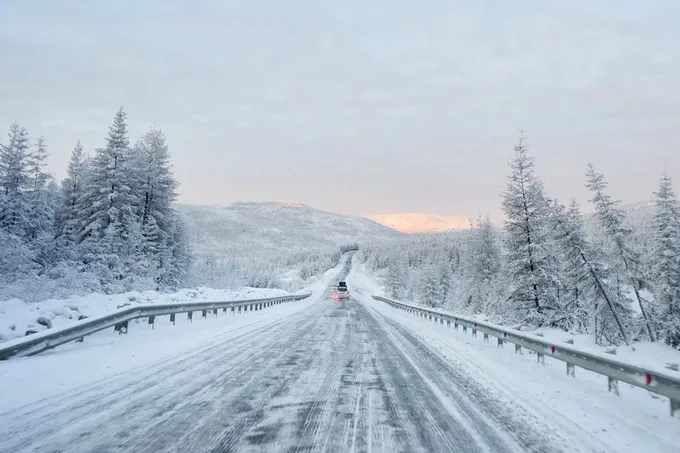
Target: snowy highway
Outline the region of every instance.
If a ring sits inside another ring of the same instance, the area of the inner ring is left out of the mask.
[[[622,411],[614,405],[622,400],[606,394],[595,396],[564,395],[557,405],[534,406],[520,397],[522,384],[533,387],[526,392],[541,391],[540,384],[515,380],[517,395],[511,397],[486,381],[498,382],[509,371],[485,369],[461,356],[470,347],[460,339],[447,343],[453,332],[369,299],[354,271],[348,278],[354,299],[344,302],[333,302],[326,291],[304,301],[290,303],[261,312],[214,320],[202,326],[212,333],[183,340],[187,347],[112,366],[110,371],[84,379],[61,392],[11,400],[8,411],[0,405],[0,451],[5,452],[478,452],[677,451],[676,421],[662,415],[645,425],[628,414],[607,421],[614,425],[612,433],[600,428],[598,418],[578,420],[578,411],[569,416],[559,413],[559,404],[592,404],[606,416]],[[9,383],[19,368],[42,358],[36,356],[0,365],[3,391],[21,392],[21,383]],[[87,356],[88,363],[75,361],[83,350],[44,357],[48,360],[72,361],[72,366],[96,368],[96,354]],[[31,370],[34,379],[50,380],[48,362]],[[132,350],[132,335],[110,347]],[[561,382],[547,370],[538,372],[559,388]],[[503,361],[490,356],[486,367],[503,367]],[[452,344],[462,345],[458,357],[451,357]],[[583,413],[593,413],[593,407],[581,407]]]

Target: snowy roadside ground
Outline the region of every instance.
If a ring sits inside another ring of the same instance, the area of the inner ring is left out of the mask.
[[[289,293],[279,289],[263,289],[246,287],[236,291],[215,289],[200,287],[192,289],[184,289],[168,294],[159,293],[155,291],[135,292],[129,292],[115,295],[93,294],[85,296],[73,296],[67,299],[51,299],[40,302],[29,303],[18,299],[12,299],[0,302],[0,342],[25,336],[28,331],[40,332],[50,327],[63,327],[74,323],[82,316],[89,317],[105,315],[120,308],[142,304],[215,301],[225,301],[264,298],[283,296]]]
[[[417,317],[369,298],[380,287],[356,265],[347,280],[356,288],[361,287],[358,299],[376,316],[394,320],[411,332],[447,363],[465,370],[486,389],[491,398],[505,401],[509,416],[532,414],[548,421],[570,437],[582,440],[584,450],[631,452],[676,452],[680,441],[679,422],[668,415],[668,399],[654,396],[643,390],[621,383],[619,397],[607,391],[607,378],[578,368],[575,379],[566,375],[564,363],[546,357],[544,366],[537,364],[535,355],[526,353],[519,355],[514,353],[514,348],[498,348],[492,344],[442,325]]]
[[[112,379],[168,360],[183,355],[204,349],[264,326],[273,325],[282,319],[306,310],[326,297],[325,290],[346,269],[350,254],[345,254],[340,263],[317,278],[315,282],[300,292],[313,292],[310,298],[274,306],[263,310],[235,314],[219,312],[217,316],[210,315],[205,319],[195,316],[192,323],[184,316],[178,316],[174,327],[167,316],[159,317],[153,329],[142,319],[132,322],[126,335],[117,335],[110,329],[86,337],[83,343],[70,343],[32,357],[23,357],[0,362],[0,386],[3,390],[3,411],[33,403],[39,400],[74,390],[105,379]],[[249,298],[262,297],[259,291],[242,292]],[[220,291],[200,294],[227,294]]]

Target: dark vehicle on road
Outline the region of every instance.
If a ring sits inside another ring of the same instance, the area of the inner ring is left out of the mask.
[[[350,297],[350,293],[347,287],[347,286],[346,282],[342,281],[340,282],[339,282],[336,290],[334,296],[334,300],[338,301],[341,300],[348,300]]]

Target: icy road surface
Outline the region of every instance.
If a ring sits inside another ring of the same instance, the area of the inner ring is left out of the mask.
[[[530,412],[488,390],[475,367],[450,359],[421,334],[414,322],[426,327],[425,321],[399,320],[404,314],[364,298],[341,303],[318,297],[256,313],[196,322],[192,325],[220,329],[220,334],[207,334],[195,345],[125,367],[123,359],[107,377],[85,380],[59,394],[28,398],[29,404],[18,404],[16,393],[21,393],[21,384],[14,381],[11,411],[0,404],[0,452],[452,452],[481,452],[676,451],[677,444],[643,442],[623,450],[621,444],[611,445],[575,425],[566,430],[563,421],[556,425],[549,412]],[[7,380],[18,367],[30,367],[33,360],[63,360],[78,366],[69,372],[89,374],[87,367],[97,367],[96,357],[90,355],[86,364],[75,361],[83,350],[6,362],[14,368],[2,378]],[[130,334],[113,342],[108,354],[134,346],[134,326]],[[49,373],[27,380],[50,379]],[[155,333],[148,330],[147,341],[152,341]]]

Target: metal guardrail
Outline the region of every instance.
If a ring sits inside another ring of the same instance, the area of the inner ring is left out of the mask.
[[[470,328],[473,336],[477,337],[477,331],[481,331],[484,335],[484,340],[488,341],[489,336],[497,337],[498,347],[503,347],[505,342],[514,344],[516,353],[520,352],[522,347],[536,352],[538,362],[544,364],[545,355],[566,362],[567,375],[575,377],[575,366],[579,367],[608,377],[608,389],[619,396],[618,380],[651,392],[668,397],[670,401],[670,410],[671,416],[680,417],[680,379],[658,371],[653,371],[618,360],[594,353],[583,351],[571,346],[553,343],[536,337],[536,334],[529,334],[494,324],[483,322],[438,310],[430,309],[401,302],[374,295],[373,299],[384,302],[392,306],[442,324],[446,321],[449,327],[453,322],[455,330],[461,325],[464,333]]]
[[[300,300],[310,297],[311,294],[292,295],[270,298],[235,301],[159,304],[145,304],[121,309],[106,315],[81,320],[72,325],[57,329],[50,329],[6,342],[0,344],[0,360],[5,360],[15,356],[24,356],[37,354],[72,341],[81,341],[86,336],[111,327],[121,334],[127,333],[129,321],[141,318],[148,318],[148,324],[154,326],[156,316],[170,315],[170,320],[174,325],[176,313],[187,313],[188,320],[193,320],[193,312],[201,312],[204,319],[210,311],[217,315],[219,308],[226,312],[229,308],[232,313],[247,311],[255,311],[285,302]]]

